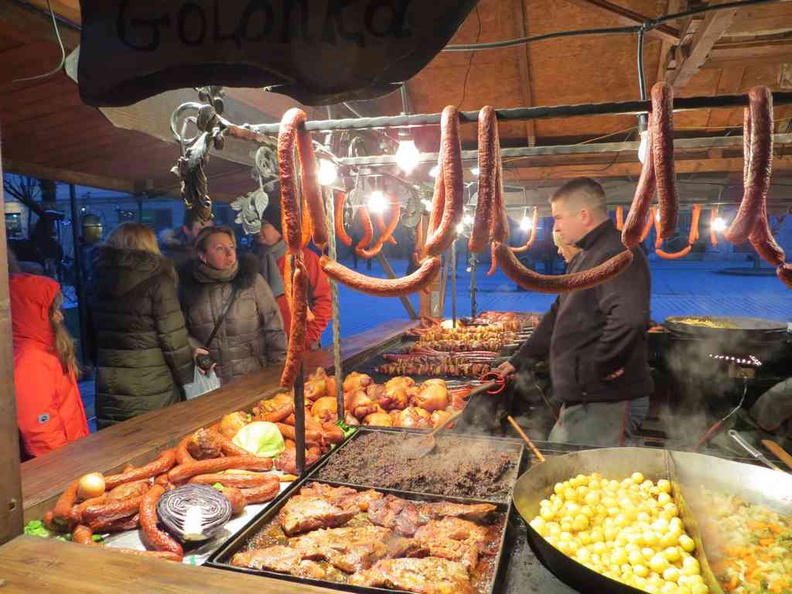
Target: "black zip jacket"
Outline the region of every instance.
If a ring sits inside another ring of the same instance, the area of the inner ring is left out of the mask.
[[[613,279],[590,289],[571,292],[558,297],[533,334],[509,361],[519,370],[533,360],[548,358],[554,395],[565,404],[628,400],[651,395],[653,386],[647,359],[647,331],[650,318],[650,295],[651,281],[647,258],[640,248],[632,249],[634,259],[628,269]],[[582,250],[569,264],[569,272],[577,272],[593,268],[623,250],[620,233],[608,219],[576,243]],[[620,369],[625,370],[622,375],[607,382],[605,378]]]

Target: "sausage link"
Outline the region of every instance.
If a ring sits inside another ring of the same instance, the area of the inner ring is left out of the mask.
[[[247,504],[247,501],[244,495],[240,489],[235,487],[223,485],[223,487],[220,491],[224,497],[226,497],[231,505],[232,516],[235,516],[243,512]]]
[[[208,474],[196,475],[189,480],[190,483],[213,485],[219,483],[225,487],[244,488],[252,488],[269,482],[270,475],[257,473],[244,474],[242,473],[216,473]]]
[[[230,439],[218,433],[219,438],[220,436],[221,447],[222,451],[225,456],[248,456],[252,454],[249,451],[242,447],[237,445]]]
[[[615,211],[616,225],[617,230],[621,231],[624,227],[624,210],[622,205],[618,205]]]
[[[300,212],[297,187],[297,176],[294,156],[295,142],[299,132],[298,128],[305,122],[306,114],[298,108],[292,108],[285,113],[280,124],[278,139],[278,159],[281,188],[282,234],[291,254],[299,253],[302,243]]]
[[[361,205],[358,212],[360,213],[362,222],[363,223],[364,233],[362,237],[355,247],[356,252],[360,255],[362,251],[370,247],[373,239],[373,226],[369,211],[366,205]]]
[[[675,176],[674,144],[673,101],[673,89],[667,82],[658,82],[652,88],[651,94],[652,102],[652,119],[653,137],[651,146],[656,178],[656,183],[660,213],[660,238],[665,239],[672,235],[676,229],[678,216],[678,206],[679,202]]]
[[[305,432],[305,439],[307,444],[321,444],[322,436],[320,429],[318,432],[316,429],[311,430],[306,425]],[[296,431],[294,426],[281,423],[276,424],[285,440],[286,439],[296,441]]]
[[[781,246],[777,243],[769,227],[767,220],[766,211],[759,221],[749,237],[750,243],[761,257],[769,263],[775,266],[780,266],[784,264],[785,260],[785,252]]]
[[[772,162],[773,138],[773,114],[772,95],[767,87],[754,87],[749,92],[749,107],[744,116],[748,121],[744,123],[744,132],[749,131],[749,144],[744,143],[744,160],[748,160],[748,165],[744,167],[744,194],[737,215],[723,235],[731,242],[737,244],[743,243],[761,220],[762,202],[766,197],[769,190]]]
[[[176,460],[178,465],[186,464],[190,463],[195,462],[195,460],[188,450],[188,444],[192,438],[192,434],[183,438],[178,445],[176,449]]]
[[[87,499],[73,507],[71,511],[71,515],[73,524],[79,524],[83,523],[83,514],[86,509],[92,506],[99,505],[106,503],[108,499],[107,494],[96,497]]]
[[[792,290],[792,264],[786,263],[782,265],[777,267],[776,273],[780,280],[788,287]]]
[[[491,264],[489,269],[486,274],[489,277],[493,276],[497,271],[498,261],[496,255],[496,242],[491,242]]]
[[[631,250],[645,240],[654,221],[655,216],[654,209],[651,207],[651,216],[647,219],[656,188],[656,183],[653,157],[649,155],[643,164],[635,192],[622,232],[622,243]],[[652,143],[652,133],[650,128],[647,139],[650,147]]]
[[[155,550],[172,553],[183,557],[183,548],[172,536],[158,527],[157,504],[159,500],[166,490],[161,485],[155,485],[143,498],[140,507],[140,523],[145,539]]]
[[[280,480],[275,476],[270,476],[268,482],[259,486],[250,488],[244,488],[240,490],[247,504],[263,503],[273,500],[280,492]],[[314,464],[315,460],[310,454],[307,454],[306,465]]]
[[[124,518],[112,520],[95,520],[88,523],[88,525],[94,533],[108,533],[123,532],[132,530],[136,530],[139,526],[139,512]]]
[[[174,449],[170,449],[160,453],[159,459],[126,473],[112,475],[105,477],[105,485],[107,490],[111,490],[121,484],[134,481],[151,478],[169,471],[176,464],[176,453]]]
[[[94,546],[98,545],[93,540],[93,532],[90,527],[83,525],[77,525],[72,532],[72,542],[85,545]]]
[[[272,459],[256,457],[252,456],[234,456],[198,461],[194,463],[180,466],[174,468],[169,472],[168,476],[171,483],[177,485],[185,482],[194,476],[198,475],[218,472],[233,469],[238,469],[258,471],[267,471],[272,469],[273,465]]]
[[[710,222],[709,220],[710,228],[710,240],[712,247],[717,247],[718,243],[718,240],[716,231],[713,227],[714,221],[717,219],[718,215],[719,208],[716,206],[711,209],[710,214]]]
[[[387,297],[396,297],[410,294],[420,290],[429,285],[436,276],[440,269],[440,259],[436,257],[431,257],[424,260],[419,268],[410,275],[395,279],[383,279],[369,277],[358,273],[337,262],[330,259],[326,256],[322,256],[320,260],[321,267],[327,275],[335,280],[360,292],[374,296]]]
[[[691,218],[691,224],[689,234],[688,243],[692,246],[699,238],[699,230],[700,220],[702,209],[702,207],[699,203],[693,206]]]
[[[677,252],[672,253],[666,252],[661,249],[656,249],[655,252],[660,258],[671,260],[680,259],[684,257],[690,253],[692,246],[689,245]]]
[[[445,207],[446,194],[445,191],[444,156],[444,147],[441,141],[438,156],[438,173],[435,179],[431,205],[426,233],[426,238],[431,237],[437,230],[440,224]]]
[[[395,230],[395,225],[392,231],[388,231],[390,224],[386,224],[384,218],[384,213],[377,213],[376,218],[377,226],[382,238],[383,234],[387,237],[383,241],[383,243],[387,243],[391,245],[397,245],[396,240],[392,236],[393,231]],[[398,217],[398,210],[397,215]]]
[[[82,513],[82,522],[88,524],[99,520],[108,521],[116,520],[130,516],[137,512],[141,506],[142,497],[136,497],[118,501],[110,501],[103,504],[92,505],[84,509]]]
[[[538,208],[534,207],[533,211],[532,224],[531,230],[528,239],[524,245],[518,247],[514,247],[510,248],[514,253],[522,253],[528,251],[534,244],[536,240],[538,223],[539,219],[538,214]]]
[[[490,234],[491,241],[505,243],[509,236],[509,221],[505,206],[502,176],[502,163],[500,155],[500,146],[496,144],[496,172],[495,189],[493,199]]]
[[[76,480],[69,485],[59,498],[53,510],[53,523],[58,526],[71,527],[73,523],[72,510],[76,502],[77,497],[78,481]]]
[[[605,262],[591,269],[580,272],[561,275],[542,275],[524,267],[506,244],[497,244],[496,251],[496,256],[500,265],[509,278],[525,289],[542,293],[562,293],[570,291],[590,288],[613,278],[628,268],[633,260],[633,253],[629,250],[625,250],[617,254]]]
[[[661,225],[662,225],[660,217],[655,216],[654,220],[655,238],[655,249],[662,249],[664,239],[661,232]]]
[[[322,251],[327,244],[328,238],[324,204],[322,198],[322,192],[318,180],[318,169],[311,134],[304,127],[305,115],[303,111],[303,119],[298,128],[298,135],[297,139],[301,170],[302,191],[305,209],[307,213],[311,236],[315,245]]]
[[[308,275],[305,266],[301,260],[295,260],[296,269],[293,278],[293,303],[289,337],[286,359],[280,380],[280,385],[284,387],[292,387],[299,371],[305,347],[307,327],[308,291]]]
[[[311,232],[312,228],[311,215],[308,209],[305,197],[305,192],[303,192],[301,203],[301,248],[306,248],[311,241]]]
[[[441,142],[443,159],[442,170],[445,199],[442,217],[437,226],[436,231],[427,237],[426,252],[429,256],[438,256],[447,250],[456,238],[456,228],[463,216],[464,185],[459,132],[459,122],[457,109],[453,106],[448,106],[442,111],[441,128]]]
[[[478,200],[468,246],[471,252],[478,253],[484,250],[489,240],[492,218],[492,209],[497,175],[496,150],[498,131],[494,107],[486,106],[479,111],[478,126],[478,166],[479,170],[478,185]]]
[[[357,254],[366,259],[369,259],[377,255],[382,249],[385,243],[389,241],[399,222],[401,208],[397,202],[392,204],[395,212],[390,222],[381,235],[371,248],[372,249],[360,249]]]
[[[348,247],[352,245],[352,239],[348,234],[344,226],[344,206],[346,198],[346,193],[341,191],[336,191],[334,194],[334,215],[336,238],[342,243]]]

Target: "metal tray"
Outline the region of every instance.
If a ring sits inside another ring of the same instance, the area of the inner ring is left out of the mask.
[[[511,501],[514,489],[518,479],[530,466],[530,459],[521,440],[510,438],[451,433],[454,438],[469,441],[473,443],[488,443],[514,447],[517,461],[515,468],[509,471],[512,475],[507,481],[508,491],[502,498],[494,496],[477,498],[478,501],[496,504]],[[430,430],[421,430],[387,427],[360,427],[352,436],[339,446],[333,449],[331,453],[336,453],[361,435],[368,433],[409,433],[417,435],[424,434]],[[332,482],[340,485],[352,487],[380,488],[373,481],[367,482],[362,481],[350,483],[327,479],[317,479],[322,481]],[[325,456],[312,467],[309,475],[319,477],[323,468],[329,463],[330,456]],[[400,490],[400,492],[415,495],[428,495],[445,498],[452,497],[424,491],[414,491]]]
[[[204,566],[261,576],[363,594],[380,594],[406,591],[376,587],[364,587],[329,581],[301,577],[264,570],[256,570],[231,565],[229,560],[236,553],[243,549],[250,540],[266,525],[275,520],[285,503],[307,483],[319,483],[334,486],[348,486],[342,483],[314,479],[310,473],[295,483],[237,534],[227,541],[208,561]],[[507,503],[495,503],[482,500],[459,497],[436,496],[368,486],[364,487],[357,485],[358,489],[374,488],[385,494],[390,494],[408,500],[435,501],[447,501],[470,504],[475,503],[491,503],[496,506],[496,512],[501,514],[500,542],[488,588],[479,592],[490,594],[497,594],[503,590],[505,565],[503,553],[510,550],[515,537],[512,527],[516,516],[511,501]]]

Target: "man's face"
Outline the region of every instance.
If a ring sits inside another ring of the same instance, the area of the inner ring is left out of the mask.
[[[575,207],[574,202],[561,199],[551,203],[552,214],[554,221],[553,231],[559,235],[563,243],[568,244],[574,244],[587,234],[589,230],[587,225],[590,218],[589,213],[585,210]]]
[[[278,231],[273,225],[266,221],[262,221],[261,228],[259,234],[259,240],[262,245],[268,246],[272,246],[278,243],[282,239],[282,235]]]
[[[208,227],[213,225],[213,223],[210,219],[209,221],[197,221],[193,223],[190,227],[184,225],[182,228],[189,241],[194,242],[197,237],[199,233],[204,227]]]

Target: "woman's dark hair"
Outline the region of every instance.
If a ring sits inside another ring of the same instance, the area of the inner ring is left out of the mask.
[[[236,246],[236,238],[232,229],[227,226],[209,226],[201,229],[196,238],[195,242],[195,246],[201,253],[206,253],[208,240],[213,236],[217,234],[224,234],[230,237],[235,248]]]

